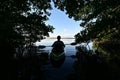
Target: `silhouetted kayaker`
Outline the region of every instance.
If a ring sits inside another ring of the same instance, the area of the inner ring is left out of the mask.
[[[52,46],[53,48],[53,52],[55,52],[60,53],[64,51],[64,49],[65,45],[63,41],[59,40],[61,39],[61,36],[57,36],[57,41],[54,42]]]
[[[59,40],[61,39],[61,36],[57,36],[57,41],[54,42],[52,46],[53,48],[50,54],[50,59],[51,63],[55,68],[59,68],[63,63],[65,59],[65,54],[64,49],[65,45],[63,41]]]

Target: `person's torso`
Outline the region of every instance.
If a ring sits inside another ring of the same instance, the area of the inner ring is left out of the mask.
[[[53,51],[58,52],[63,52],[64,50],[64,43],[61,41],[57,41],[54,43],[53,50]]]

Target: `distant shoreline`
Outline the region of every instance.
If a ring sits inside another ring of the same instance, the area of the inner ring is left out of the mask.
[[[66,37],[64,37],[62,38],[60,39],[74,39],[76,38]],[[47,37],[49,38],[45,38],[48,39],[58,39],[55,37]]]

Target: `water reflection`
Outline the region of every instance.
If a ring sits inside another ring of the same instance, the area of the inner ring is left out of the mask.
[[[65,49],[65,53],[62,54],[62,57],[55,57],[54,54],[50,53],[49,50],[50,52],[52,48],[51,47],[47,47],[43,49],[41,49],[34,55],[27,57],[20,58],[15,60],[12,73],[8,73],[10,74],[9,76],[14,78],[8,80],[11,80],[48,80],[91,80],[89,79],[96,80],[120,80],[120,58],[115,58],[119,56],[117,56],[113,58],[112,59],[108,57],[109,58],[104,57],[97,53],[98,54],[92,54],[87,51],[86,52],[84,51],[83,53],[83,48],[81,51],[80,47],[76,48],[75,47],[75,46],[70,45],[66,45]],[[54,38],[53,40],[52,38],[50,43],[48,39],[42,42],[46,42],[46,45],[52,44],[54,42]],[[70,43],[73,42],[73,39],[65,39],[65,45],[67,41],[68,42]],[[40,44],[44,44],[45,45],[44,43],[41,42]],[[108,60],[108,59],[110,59],[109,63]],[[48,41],[49,43],[47,43]],[[80,50],[77,50],[78,49]],[[74,56],[71,56],[72,55]]]
[[[41,78],[43,78],[43,73],[42,75],[43,71],[41,68],[41,66],[47,64],[48,59],[48,55],[47,54],[49,53],[43,53],[40,55],[36,55],[38,54],[26,57],[22,57],[15,60],[12,73],[10,75],[11,78],[8,80],[45,80]]]
[[[43,65],[41,69],[46,71],[44,73],[43,71],[44,77],[45,79],[48,80],[66,80],[67,76],[72,73],[74,72],[73,66],[72,65],[75,60],[76,59],[74,59],[69,56],[74,55],[75,55],[76,52],[75,47],[76,46],[70,45],[66,45],[64,49],[64,51],[63,55],[61,51],[62,56],[60,57],[59,58],[58,54],[56,58],[51,52],[52,50],[53,52],[52,47],[47,47],[42,50],[48,50],[49,52],[49,59],[48,64],[44,65]],[[44,45],[49,46],[53,44],[53,42],[57,39],[46,39],[48,40],[43,40],[43,42],[40,42],[40,45]],[[73,40],[75,39],[62,39],[62,40],[65,44],[69,44],[75,41]],[[61,52],[57,50],[58,51],[54,53],[56,53]],[[48,42],[45,44],[43,43]]]
[[[96,54],[92,54],[89,52],[81,52],[81,50],[77,50],[76,55],[75,54],[76,61],[74,61],[73,66],[73,67],[75,71],[75,73],[69,75],[67,79],[68,80],[91,80],[89,79],[94,80],[120,80],[120,67],[119,69],[116,63],[117,62],[111,62],[109,63],[105,61],[105,58],[100,56]],[[113,63],[115,64],[112,64]]]

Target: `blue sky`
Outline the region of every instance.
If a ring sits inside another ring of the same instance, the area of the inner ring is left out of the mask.
[[[51,12],[51,16],[50,16],[48,21],[46,23],[51,25],[55,28],[53,32],[54,33],[50,33],[50,37],[56,37],[57,35],[61,35],[61,37],[74,37],[75,34],[79,32],[81,31],[79,30],[83,30],[82,29],[79,24],[80,24],[80,20],[79,23],[77,20],[77,22],[72,19],[68,18],[68,16],[64,13],[66,12],[63,12],[55,8],[52,8],[54,9],[49,12]]]

